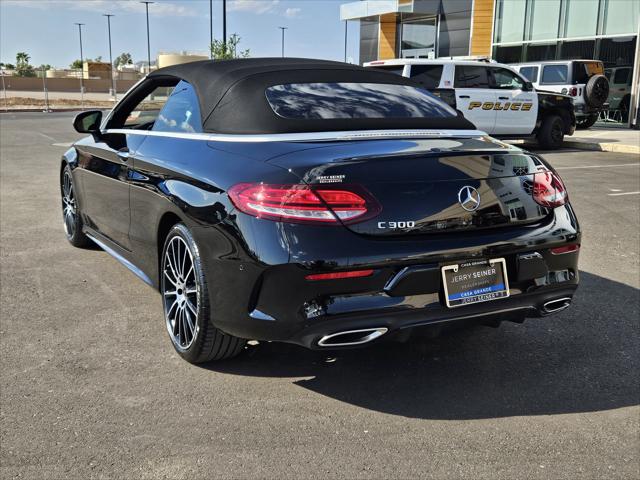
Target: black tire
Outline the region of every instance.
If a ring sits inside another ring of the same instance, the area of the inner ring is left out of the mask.
[[[576,123],[576,129],[580,130],[584,130],[589,128],[594,125],[597,120],[598,120],[599,116],[598,114],[593,114],[586,117],[582,117],[582,118],[578,120],[577,118]]]
[[[599,75],[593,75],[588,81],[585,87],[584,92],[585,101],[591,106],[595,108],[599,108],[607,101],[609,94],[609,83],[606,76],[597,74]]]
[[[212,313],[209,302],[208,285],[205,275],[198,247],[189,229],[183,224],[179,223],[172,228],[166,238],[161,259],[160,284],[165,322],[169,336],[176,351],[182,358],[193,364],[227,359],[238,355],[244,348],[246,341],[224,333],[214,326],[211,319]],[[186,256],[178,262],[173,255],[177,252],[179,259],[182,252]],[[196,312],[194,324],[192,317]],[[188,260],[193,268],[187,265]]]
[[[548,115],[543,121],[541,128],[537,135],[538,142],[541,147],[548,149],[556,149],[562,147],[564,136],[564,124],[560,116],[554,115]]]
[[[66,164],[60,175],[60,183],[63,219],[63,226],[67,240],[74,246],[80,248],[85,247],[91,243],[90,239],[83,232],[83,225],[77,199],[75,184],[73,178],[72,169]]]

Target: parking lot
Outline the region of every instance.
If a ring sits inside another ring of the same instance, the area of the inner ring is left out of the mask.
[[[639,287],[640,160],[637,155],[579,151],[542,152],[564,178],[584,233],[581,254],[581,285],[572,308],[555,316],[494,328],[482,327],[402,344],[391,343],[334,354],[312,352],[293,346],[265,343],[251,346],[239,359],[197,368],[177,357],[166,335],[159,296],[101,249],[75,250],[64,238],[58,188],[59,160],[68,143],[76,139],[69,113],[0,114],[1,297],[0,302],[0,478],[413,478],[636,478],[640,477]]]

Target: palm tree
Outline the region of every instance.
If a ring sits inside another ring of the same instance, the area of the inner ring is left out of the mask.
[[[30,56],[25,52],[18,52],[16,55],[16,63],[19,65],[24,64],[28,64],[30,60]]]

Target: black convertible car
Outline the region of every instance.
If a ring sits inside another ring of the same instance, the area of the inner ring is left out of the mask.
[[[247,339],[289,342],[316,349],[358,346],[386,337],[404,339],[414,327],[460,321],[489,324],[547,315],[567,308],[578,285],[579,226],[560,176],[541,158],[479,132],[457,112],[406,78],[341,63],[300,59],[245,59],[229,61],[204,61],[158,69],[134,86],[103,120],[101,111],[85,111],[74,119],[76,131],[91,134],[73,145],[62,158],[60,177],[65,233],[75,247],[95,242],[162,294],[166,327],[175,349],[191,363],[229,358],[241,352]]]

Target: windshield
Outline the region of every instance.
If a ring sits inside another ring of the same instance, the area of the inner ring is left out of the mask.
[[[273,111],[281,117],[292,119],[323,119],[428,118],[456,117],[456,111],[423,89],[405,85],[366,83],[344,83],[306,83],[275,85],[266,89],[266,97]]]

